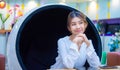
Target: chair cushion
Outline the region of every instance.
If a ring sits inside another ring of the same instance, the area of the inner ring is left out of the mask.
[[[5,56],[1,54],[0,55],[0,70],[5,70]]]
[[[107,55],[107,66],[115,66],[120,65],[120,52],[109,52]]]

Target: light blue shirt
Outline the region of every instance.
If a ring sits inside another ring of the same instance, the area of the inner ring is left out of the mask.
[[[84,43],[83,42],[80,48],[80,50],[78,50],[78,48],[77,44],[73,43],[69,38],[69,36],[65,36],[64,38],[60,38],[58,41],[58,56],[56,58],[56,63],[51,66],[51,69],[55,69],[70,68],[74,68],[79,69],[84,66],[84,65],[86,61],[86,59],[91,67],[96,67],[100,66],[100,62],[98,57],[93,47],[92,41],[90,40],[89,39],[90,43],[90,46],[86,47],[88,46]]]

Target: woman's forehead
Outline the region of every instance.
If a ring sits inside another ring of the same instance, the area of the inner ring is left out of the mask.
[[[82,21],[83,21],[83,18],[79,17],[75,17],[70,20],[72,21],[79,21],[77,20]]]

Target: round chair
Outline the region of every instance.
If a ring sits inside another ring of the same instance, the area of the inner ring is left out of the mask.
[[[48,6],[43,6],[39,8],[34,9],[30,11],[21,18],[14,26],[9,36],[8,41],[7,48],[7,52],[8,66],[10,70],[42,70],[49,69],[51,65],[55,63],[55,59],[58,54],[57,51],[57,41],[58,39],[67,35],[70,35],[69,30],[68,32],[66,24],[67,22],[67,17],[70,11],[77,10],[73,8],[68,6],[62,5],[46,5]],[[100,59],[101,57],[102,48],[101,45],[101,40],[99,35],[94,25],[88,17],[86,19],[88,22],[88,26],[86,32],[85,32],[90,40],[91,38],[96,52]]]

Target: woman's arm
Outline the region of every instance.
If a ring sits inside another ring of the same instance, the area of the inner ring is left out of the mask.
[[[88,40],[90,41],[90,44],[87,48],[87,60],[91,67],[99,67],[100,66],[100,62],[99,58],[96,53],[93,47],[93,45],[91,41],[92,40]]]
[[[76,61],[79,55],[78,50],[78,48],[76,44],[75,43],[71,43],[69,47],[71,48],[67,48],[66,43],[67,43],[69,42],[65,42],[63,39],[59,39],[58,42],[58,55],[59,53],[62,59],[62,62],[66,68],[73,68]]]

